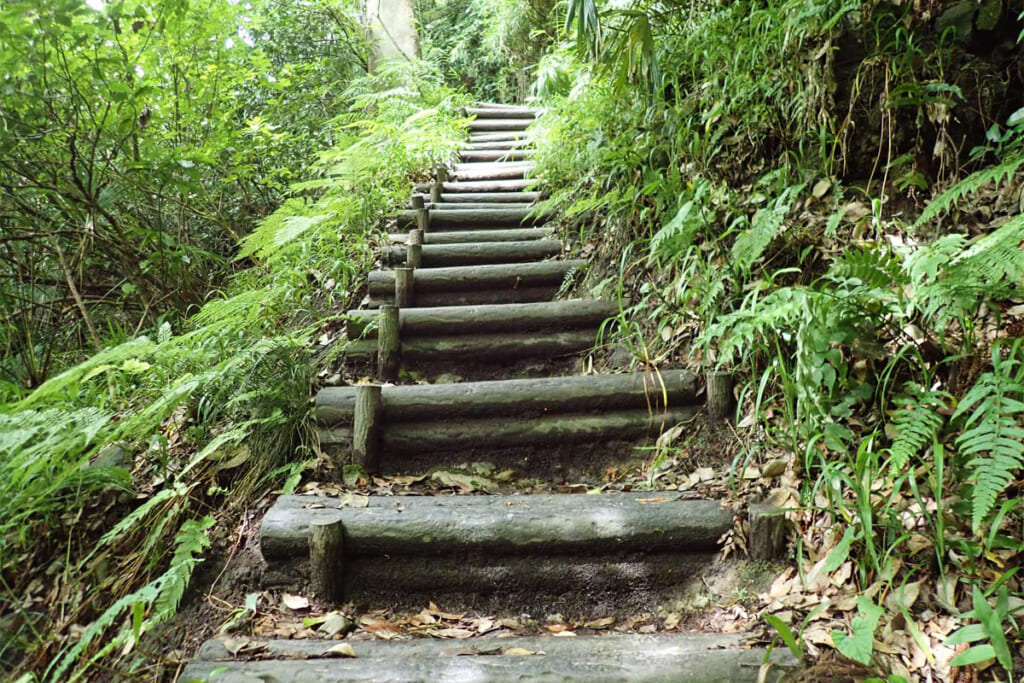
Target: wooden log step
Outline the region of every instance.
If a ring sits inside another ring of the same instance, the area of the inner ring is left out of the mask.
[[[446,202],[443,201],[435,203],[429,203],[426,205],[429,209],[437,211],[480,210],[484,211],[493,210],[523,210],[528,211],[535,208],[535,204],[531,202]],[[486,193],[481,193],[483,197],[486,197]]]
[[[446,209],[430,210],[429,215],[429,227],[438,231],[481,228],[488,227],[527,227],[539,225],[547,221],[550,216],[534,207],[526,208],[507,208],[480,210]],[[417,227],[417,213],[413,210],[406,210],[396,216],[398,229],[412,229]]]
[[[508,131],[525,132],[529,126],[533,124],[533,119],[509,118],[484,118],[470,121],[467,126],[468,130],[476,132],[503,132]]]
[[[347,556],[412,555],[431,556],[449,554],[468,549],[497,554],[570,554],[591,551],[642,551],[715,549],[721,536],[732,528],[733,513],[712,500],[683,500],[676,491],[630,493],[603,493],[580,496],[569,494],[546,494],[475,496],[458,496],[446,498],[371,496],[366,507],[342,507],[339,500],[328,496],[285,495],[278,498],[266,515],[260,528],[261,550],[267,560],[308,555],[308,530],[311,520],[340,519],[344,530],[344,552]]]
[[[491,289],[512,289],[547,286],[559,287],[569,272],[586,264],[585,260],[566,260],[533,263],[486,265],[481,266],[423,269],[414,273],[414,286],[417,297],[425,293],[471,291]],[[368,292],[372,298],[384,298],[394,293],[394,273],[390,271],[372,271],[368,277]]]
[[[490,102],[478,102],[473,105],[480,108],[501,109],[523,110],[543,112],[543,108],[519,104],[498,103]]]
[[[672,634],[615,634],[569,638],[535,637],[487,638],[464,641],[424,638],[409,640],[365,640],[351,642],[355,657],[335,657],[339,640],[245,639],[245,649],[238,651],[238,639],[221,638],[203,643],[196,657],[185,668],[179,680],[233,683],[272,681],[276,683],[349,683],[357,681],[561,681],[572,683],[590,683],[594,681],[673,681],[677,683],[757,683],[766,648],[747,646],[741,636],[724,634]],[[796,668],[786,648],[776,648],[771,657],[773,664],[764,683],[776,683],[783,668]],[[621,579],[623,587],[631,582],[626,575]],[[245,651],[259,653],[248,660]]]
[[[596,344],[596,327],[588,330],[512,332],[484,334],[445,335],[428,337],[403,338],[399,340],[398,354],[402,365],[408,366],[431,361],[452,361],[456,360],[489,363],[505,363],[533,358],[549,359],[574,355],[591,348]],[[371,362],[377,358],[378,343],[374,336],[366,339],[351,342],[345,346],[343,353],[345,360]]]
[[[403,339],[420,336],[455,335],[490,333],[505,333],[550,330],[595,329],[605,320],[619,313],[619,305],[613,302],[594,299],[573,299],[559,301],[519,304],[413,308],[401,310],[399,314],[400,333]],[[370,325],[374,325],[378,317],[378,311],[359,309],[348,311],[348,338],[355,339],[362,335]],[[592,333],[590,343],[594,341]]]
[[[441,203],[478,203],[482,202],[493,203],[508,203],[537,202],[541,197],[541,193],[536,191],[521,191],[517,192],[464,192],[460,193],[450,192],[441,193]]]
[[[532,156],[533,152],[529,150],[517,149],[519,150],[464,150],[459,153],[462,161],[475,163],[486,162],[508,162],[525,160]]]
[[[504,131],[500,132],[483,132],[471,133],[469,139],[469,144],[480,143],[503,142],[515,141],[521,144],[531,144],[532,140],[531,136],[528,132],[520,131]]]
[[[555,299],[560,289],[558,284],[527,286],[511,288],[491,288],[457,291],[415,292],[412,306],[434,307],[541,302]],[[368,300],[368,306],[372,308],[395,303],[393,288],[392,291],[371,294]]]
[[[532,416],[601,411],[606,412],[628,410],[651,411],[655,416],[664,408],[666,399],[669,407],[694,406],[697,402],[697,388],[694,376],[685,370],[666,370],[660,373],[638,373],[504,380],[426,385],[385,385],[382,389],[382,419],[385,424],[431,420],[452,420],[458,418],[496,418],[527,426],[522,416]],[[322,426],[352,422],[355,408],[356,387],[324,387],[315,396],[313,414]]]
[[[507,179],[505,180],[461,181],[443,183],[442,188],[443,192],[442,199],[444,198],[444,193],[497,193],[514,192],[532,189],[538,182],[534,179]]]
[[[487,180],[492,179],[511,179],[526,178],[535,168],[535,164],[528,161],[524,162],[517,161],[513,162],[479,163],[456,164],[449,176],[452,180],[459,181]]]
[[[539,110],[520,107],[502,106],[504,107],[469,107],[465,108],[465,116],[473,116],[479,119],[492,118],[517,119],[526,119],[531,121],[540,116]]]
[[[562,242],[556,239],[524,240],[523,241],[450,244],[426,244],[421,247],[422,259],[418,267],[427,268],[531,262],[555,257],[561,254],[563,247]],[[383,264],[393,266],[407,265],[407,249],[403,246],[393,246],[383,249]]]
[[[550,237],[554,231],[545,227],[538,228],[523,228],[480,230],[470,230],[447,232],[425,232],[423,239],[425,245],[523,241],[544,239]],[[389,235],[389,242],[396,244],[406,244],[409,238],[408,233],[395,233]]]
[[[501,151],[518,150],[533,151],[530,141],[524,140],[504,140],[506,141],[476,142],[468,142],[463,144],[462,150],[467,151]]]

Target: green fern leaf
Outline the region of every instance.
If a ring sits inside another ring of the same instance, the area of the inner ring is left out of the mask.
[[[155,604],[155,616],[158,621],[162,621],[174,615],[195,568],[200,560],[198,556],[211,545],[207,532],[216,522],[212,517],[206,516],[199,520],[188,520],[183,523],[175,539],[175,551],[168,571],[164,574],[160,583],[160,593]]]
[[[953,420],[966,416],[963,433],[955,441],[961,454],[970,458],[967,463],[969,474],[968,480],[973,486],[972,528],[978,534],[983,523],[993,509],[998,498],[1014,479],[1016,472],[1024,467],[1024,429],[1016,417],[1024,412],[1024,402],[1018,397],[1024,397],[1024,365],[1019,357],[1023,342],[1019,339],[1014,341],[1006,359],[1002,357],[1005,344],[997,343],[992,348],[993,369],[980,377],[958,406],[953,416]]]
[[[973,194],[990,183],[999,183],[1011,177],[1024,163],[1024,152],[1018,152],[1009,156],[998,165],[977,171],[958,182],[933,199],[927,206],[915,223],[916,228],[947,212],[967,196]]]
[[[904,471],[910,461],[918,455],[924,447],[934,442],[944,422],[939,409],[943,407],[949,396],[945,392],[929,391],[914,382],[909,382],[905,385],[906,393],[893,401],[900,407],[893,413],[892,426],[896,429],[896,434],[889,449],[890,457],[889,468],[896,472]]]
[[[760,258],[764,251],[777,236],[790,209],[795,196],[803,189],[803,185],[789,186],[770,206],[757,211],[750,222],[750,227],[737,237],[732,249],[733,264],[741,271],[746,271]]]

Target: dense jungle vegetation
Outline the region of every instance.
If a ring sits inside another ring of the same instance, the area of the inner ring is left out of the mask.
[[[638,365],[684,364],[731,369],[741,382],[736,430],[745,444],[734,470],[786,461],[769,494],[792,521],[796,571],[783,574],[758,606],[777,641],[813,663],[831,656],[881,680],[1015,680],[1023,676],[1024,438],[1023,250],[1024,76],[1022,4],[995,0],[712,0],[683,4],[635,0],[418,0],[423,62],[388,65],[371,75],[357,7],[343,0],[203,2],[188,0],[14,0],[0,6],[0,672],[14,681],[172,678],[161,637],[210,545],[234,536],[243,510],[269,491],[291,490],[323,464],[305,428],[307,398],[328,358],[341,311],[355,299],[385,217],[407,199],[410,182],[450,156],[464,130],[456,109],[475,98],[543,104],[538,173],[578,250],[594,258],[582,288],[626,301],[614,342],[630,347]],[[659,452],[649,474],[687,465],[681,448]]]

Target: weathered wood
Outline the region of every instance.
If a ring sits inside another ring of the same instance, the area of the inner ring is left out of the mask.
[[[308,521],[308,550],[310,559],[311,575],[314,592],[323,599],[332,603],[340,602],[343,598],[343,581],[344,531],[342,519],[335,517],[319,517]]]
[[[422,209],[426,207],[425,199],[422,194],[414,194],[411,198],[410,202],[413,209]]]
[[[540,302],[553,300],[561,288],[556,284],[534,286],[525,286],[513,288],[465,290],[459,291],[439,291],[416,294],[416,306],[430,307],[445,306],[459,306],[492,304]],[[373,309],[393,302],[393,293],[371,294],[367,305]]]
[[[407,267],[415,269],[423,266],[423,255],[425,246],[421,244],[407,243],[404,249],[401,247],[389,248],[384,252],[385,262],[387,263],[389,258],[392,258],[391,263],[395,263],[404,262]],[[396,255],[390,252],[393,248],[402,251],[401,255]]]
[[[419,208],[414,210],[415,212],[415,224],[417,229],[425,232],[429,230],[430,224],[430,211],[425,208]]]
[[[483,132],[471,133],[469,139],[469,144],[516,141],[527,146],[533,142],[530,132],[523,131],[505,131],[503,132]]]
[[[430,197],[432,202],[439,202],[443,191],[443,187],[448,175],[447,172],[447,168],[443,166],[437,166],[435,173],[435,179],[433,183],[430,187]]]
[[[446,231],[484,227],[529,227],[542,224],[550,220],[550,214],[535,207],[527,208],[508,208],[480,210],[460,209],[430,210],[430,230]],[[416,211],[404,211],[395,216],[399,229],[422,228],[416,224]]]
[[[519,149],[510,149],[506,150],[464,150],[460,152],[460,157],[463,162],[490,162],[513,161],[525,160],[534,155],[531,150]]]
[[[469,107],[465,109],[466,116],[474,116],[479,119],[492,118],[517,119],[526,119],[532,122],[535,119],[541,114],[536,110],[517,107],[506,106],[502,107]]]
[[[483,230],[476,231],[472,230],[428,233],[423,237],[424,243],[429,245],[524,241],[545,239],[552,235],[553,229],[546,228],[522,228]],[[389,234],[389,241],[395,244],[409,244],[409,235],[404,233]]]
[[[751,559],[759,561],[775,561],[780,559],[785,555],[787,520],[781,509],[769,504],[755,504],[748,507],[748,553]]]
[[[583,267],[587,262],[578,258],[534,263],[509,264],[423,269],[415,272],[415,289],[418,300],[421,294],[429,293],[489,289],[513,289],[546,285],[560,286],[570,271]],[[387,271],[372,271],[368,277],[368,290],[371,297],[381,298],[394,296],[394,273]]]
[[[427,336],[409,338],[403,333],[400,345],[400,356],[403,367],[409,367],[418,363],[434,361],[471,361],[481,363],[506,363],[531,358],[551,359],[577,354],[595,346],[597,327],[590,329],[559,331],[504,332],[500,333]],[[376,342],[370,339],[353,342],[347,345],[342,355],[349,361],[371,361],[376,351]]]
[[[481,202],[494,203],[510,203],[533,202],[538,201],[541,197],[541,193],[537,191],[518,191],[516,192],[466,192],[462,193],[446,192],[441,195],[440,203],[477,203]]]
[[[410,267],[395,268],[395,305],[402,309],[414,305],[414,268]],[[347,327],[351,328],[351,322]]]
[[[670,407],[691,406],[697,403],[696,379],[686,370],[665,370],[660,373],[640,373],[524,379],[425,385],[387,385],[382,388],[383,420],[389,427],[400,421],[447,420],[458,418],[509,418],[513,416],[554,414],[592,411],[651,410],[656,416],[662,409],[666,398]],[[317,393],[314,403],[314,416],[323,425],[351,422],[355,403],[355,387],[325,387]]]
[[[406,244],[417,244],[421,245],[425,243],[427,235],[424,231],[417,229],[409,231],[408,235],[405,241]],[[432,238],[436,239],[437,235],[432,235]],[[445,234],[444,232],[439,234]]]
[[[492,151],[509,150],[532,149],[532,141],[521,139],[512,139],[508,140],[473,142],[465,143],[463,147],[464,151]]]
[[[454,211],[525,210],[533,209],[536,205],[532,202],[475,202],[453,203],[443,201],[436,204],[431,204],[431,209],[439,212]]]
[[[353,422],[352,452],[355,463],[363,467],[367,472],[376,473],[379,469],[380,443],[382,408],[382,395],[380,385],[357,385],[355,389],[355,404]]]
[[[381,307],[378,319],[378,343],[377,376],[380,381],[396,381],[400,364],[399,313],[398,307],[393,305],[386,305]]]
[[[437,244],[394,246],[385,248],[383,255],[385,264],[392,265],[404,263],[413,268],[426,268],[526,262],[537,261],[558,256],[562,250],[562,241],[550,239],[520,241],[452,244]],[[419,262],[413,262],[414,252]]]
[[[619,307],[615,302],[593,299],[573,299],[548,302],[514,304],[415,308],[400,310],[399,318],[403,342],[415,337],[447,335],[465,335],[493,333],[534,332],[544,330],[567,330],[596,328],[605,320],[619,313]],[[376,310],[359,309],[348,311],[347,335],[351,339],[357,339],[378,320],[379,314]]]
[[[499,179],[518,179],[528,177],[537,166],[532,162],[498,162],[496,163],[478,163],[456,164],[450,176],[453,181],[469,181]]]
[[[510,118],[488,118],[486,119],[478,119],[470,121],[467,126],[468,130],[473,132],[526,131],[529,126],[533,124],[533,120]]]
[[[450,193],[513,192],[532,189],[537,183],[537,179],[512,179],[510,180],[494,180],[447,182],[442,184],[442,193]]]
[[[749,646],[741,636],[720,634],[610,634],[602,637],[576,638],[510,637],[482,647],[454,647],[451,640],[420,639],[381,641],[363,640],[352,644],[357,657],[339,658],[334,651],[339,640],[246,640],[247,648],[260,654],[260,659],[240,660],[223,640],[208,641],[201,649],[198,659],[189,663],[178,680],[222,681],[233,683],[267,681],[278,683],[338,683],[342,681],[558,681],[564,683],[588,683],[592,681],[728,681],[732,683],[778,683],[784,672],[783,665],[796,669],[785,647],[768,654],[765,648]],[[531,588],[542,590],[546,571],[536,563],[517,571],[475,571],[474,581],[465,588],[475,599],[477,591],[493,592],[496,587],[522,577]],[[641,565],[623,565],[621,575],[605,577],[613,586],[631,583],[627,576],[655,574]],[[773,663],[765,679],[758,678],[762,660],[769,656]],[[576,573],[575,583],[583,584],[581,577],[595,574],[582,566]],[[499,653],[536,653],[532,656],[503,655]],[[494,656],[450,656],[454,654],[486,654]]]
[[[706,387],[706,409],[709,420],[716,421],[728,420],[732,417],[734,408],[733,379],[729,372],[717,370],[712,370],[705,373]]]

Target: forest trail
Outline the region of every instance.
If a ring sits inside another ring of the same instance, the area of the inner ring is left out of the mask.
[[[264,518],[259,538],[265,562],[264,583],[329,604],[353,603],[369,609],[417,609],[429,604],[423,628],[433,639],[247,640],[241,648],[222,637],[205,643],[178,680],[242,681],[629,680],[758,681],[765,650],[745,644],[742,634],[610,632],[609,626],[640,610],[652,610],[702,580],[735,516],[718,502],[679,490],[601,491],[579,496],[567,481],[582,481],[635,453],[635,447],[702,410],[703,393],[696,378],[684,370],[580,375],[579,354],[592,348],[601,325],[618,311],[618,302],[558,298],[563,285],[583,263],[562,257],[566,250],[535,209],[529,126],[541,112],[523,107],[483,104],[469,110],[471,134],[458,162],[417,191],[380,257],[388,269],[369,273],[367,307],[349,313],[347,356],[350,377],[375,374],[375,381],[323,388],[316,396],[314,411],[322,447],[343,471],[413,478],[439,477],[461,495],[281,495]],[[525,613],[590,615],[578,633],[549,622],[546,636],[524,636],[502,626]],[[490,613],[474,633],[445,633],[444,612]],[[545,492],[517,492],[501,485],[506,467],[544,483]]]

